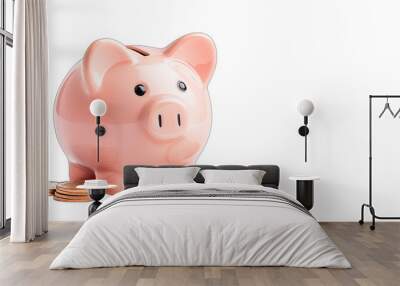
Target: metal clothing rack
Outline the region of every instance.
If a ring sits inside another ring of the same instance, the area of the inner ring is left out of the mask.
[[[368,207],[370,211],[372,218],[372,225],[370,225],[370,230],[375,230],[375,219],[390,220],[400,220],[400,217],[390,217],[380,216],[376,215],[372,200],[372,103],[373,99],[380,98],[387,98],[385,99],[394,98],[400,98],[400,95],[370,95],[369,98],[369,204],[364,203],[361,207],[361,219],[358,221],[361,226],[364,222],[364,207]]]

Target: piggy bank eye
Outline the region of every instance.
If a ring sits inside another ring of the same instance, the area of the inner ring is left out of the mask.
[[[136,94],[136,95],[141,96],[143,96],[146,92],[145,86],[143,84],[139,84],[135,86],[134,90]]]
[[[178,88],[182,91],[186,91],[187,89],[186,84],[182,81],[178,81],[177,84]]]

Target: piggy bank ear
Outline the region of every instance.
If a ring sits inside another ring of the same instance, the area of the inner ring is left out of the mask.
[[[211,78],[215,68],[216,62],[216,49],[213,40],[208,36],[204,34],[200,33],[194,33],[183,36],[172,43],[166,48],[164,52],[167,56],[179,59],[187,63],[194,68],[199,75],[203,82],[207,84]]]
[[[93,42],[86,51],[82,61],[82,73],[83,81],[90,95],[91,94],[96,93],[100,87],[105,73],[112,67],[121,63],[134,62],[138,59],[139,55],[136,55],[123,45],[115,40],[109,39],[101,39]]]

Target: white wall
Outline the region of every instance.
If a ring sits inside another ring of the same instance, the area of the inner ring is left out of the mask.
[[[288,180],[288,176],[298,174],[320,175],[322,179],[316,186],[316,200],[313,214],[320,220],[359,220],[359,205],[367,199],[368,175],[368,93],[400,93],[400,72],[399,1],[347,0],[336,1],[304,0],[215,1],[211,0],[174,1],[154,0],[141,1],[71,0],[48,0],[50,49],[50,95],[54,97],[58,86],[71,66],[80,59],[88,45],[97,38],[112,37],[125,43],[148,45],[161,47],[185,33],[196,31],[208,33],[215,40],[218,51],[218,62],[215,75],[209,87],[213,106],[213,129],[208,143],[198,163],[233,164],[273,163],[281,166],[281,188],[293,193],[295,184]],[[387,120],[378,121],[380,131],[376,147],[377,154],[376,203],[380,215],[395,215],[400,201],[399,176],[396,177],[400,159],[398,148],[400,120]],[[303,162],[303,138],[296,133],[303,119],[296,111],[296,103],[305,97],[315,101],[316,109],[310,119],[309,164]],[[59,180],[67,177],[66,159],[59,147],[51,127],[50,136],[50,178]],[[50,219],[82,219],[86,213],[86,205],[67,205],[53,202],[50,208]],[[384,180],[385,173],[391,173],[389,179]],[[384,107],[382,101],[377,108]]]

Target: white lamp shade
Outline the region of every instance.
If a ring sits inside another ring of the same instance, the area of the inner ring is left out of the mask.
[[[106,101],[104,101],[100,99],[96,99],[92,101],[90,105],[90,111],[92,115],[97,117],[98,116],[104,116],[107,110],[107,106],[105,102]]]
[[[305,99],[301,101],[298,104],[297,108],[299,113],[303,115],[303,116],[307,116],[311,115],[314,110],[314,106],[312,102],[312,101]]]

